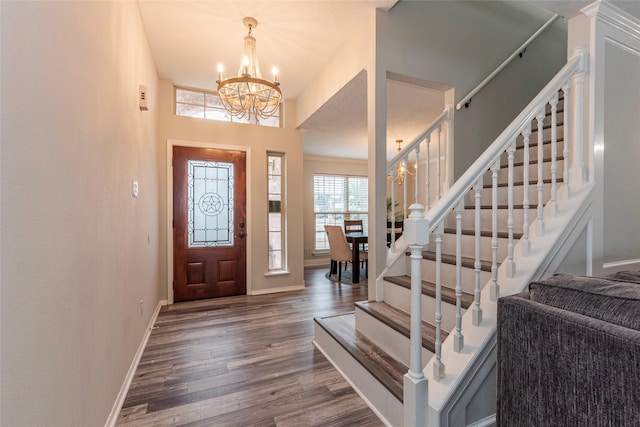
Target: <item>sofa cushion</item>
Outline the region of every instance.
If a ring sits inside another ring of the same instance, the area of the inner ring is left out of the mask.
[[[530,283],[529,288],[531,300],[584,315],[618,325],[633,329],[640,330],[640,283],[603,278],[576,276],[564,274],[557,274],[544,280]]]
[[[629,282],[640,283],[640,271],[621,271],[610,275],[606,278],[613,280]]]

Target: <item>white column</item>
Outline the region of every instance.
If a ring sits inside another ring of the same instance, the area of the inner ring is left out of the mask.
[[[571,157],[569,175],[569,183],[570,191],[577,191],[587,180],[587,171],[584,156],[584,133],[583,129],[584,107],[584,83],[586,79],[587,61],[586,47],[582,46],[577,48],[574,52],[574,55],[581,55],[580,71],[574,74],[571,79],[572,108],[572,122],[573,126],[571,127],[572,135]]]

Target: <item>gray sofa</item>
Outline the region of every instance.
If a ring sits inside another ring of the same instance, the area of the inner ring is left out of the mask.
[[[563,426],[598,427],[640,426],[640,272],[621,272],[604,278],[586,277],[558,274],[542,281],[531,283],[527,292],[498,299],[497,330],[497,411],[496,418],[498,426]]]

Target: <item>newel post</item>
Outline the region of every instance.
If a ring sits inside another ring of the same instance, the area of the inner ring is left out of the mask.
[[[574,56],[580,57],[580,62],[578,71],[571,78],[571,92],[572,98],[571,103],[573,110],[571,125],[571,141],[572,145],[570,151],[569,181],[568,186],[571,192],[578,189],[587,181],[587,171],[584,152],[585,151],[584,144],[584,86],[588,70],[588,56],[586,46],[579,46],[574,51]],[[565,158],[565,166],[567,160]]]
[[[403,385],[404,417],[404,426],[425,426],[427,421],[428,395],[428,382],[423,372],[422,361],[421,307],[421,281],[422,251],[429,241],[429,222],[423,215],[424,206],[416,203],[409,207],[410,213],[404,224],[405,230],[403,234],[411,251],[411,310],[410,333],[410,364],[408,373],[404,375]]]

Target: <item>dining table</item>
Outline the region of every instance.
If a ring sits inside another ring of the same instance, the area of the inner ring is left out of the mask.
[[[352,283],[359,283],[360,273],[360,259],[359,261],[360,246],[364,243],[368,243],[368,236],[367,232],[349,232],[344,234],[349,243],[351,243],[352,249]]]

